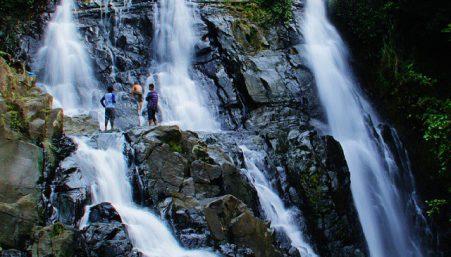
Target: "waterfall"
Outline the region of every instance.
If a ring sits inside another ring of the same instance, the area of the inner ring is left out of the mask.
[[[399,172],[404,167],[398,167],[391,151],[377,129],[372,124],[380,124],[377,115],[361,93],[349,67],[347,50],[340,36],[328,19],[324,0],[307,0],[303,28],[306,43],[305,47],[308,61],[315,76],[320,100],[325,111],[330,132],[342,145],[351,174],[351,187],[354,200],[368,245],[371,257],[423,257],[422,249],[418,234],[409,218],[415,212],[409,208],[408,203],[416,202],[412,191],[404,191],[396,185],[396,178],[401,176]],[[402,183],[414,183],[404,178]]]
[[[243,153],[246,167],[247,168],[244,172],[253,185],[257,192],[264,214],[271,222],[271,227],[278,231],[283,232],[290,240],[292,246],[296,248],[303,257],[317,257],[309,244],[304,240],[302,231],[298,225],[299,221],[294,217],[293,212],[285,207],[282,200],[271,186],[268,180],[262,171],[257,166],[258,163],[263,163],[264,155],[265,154],[250,150],[245,146],[240,146]]]
[[[93,90],[97,87],[92,71],[89,57],[78,33],[76,24],[73,15],[74,4],[73,0],[63,0],[57,8],[53,18],[48,25],[43,45],[37,54],[36,67],[39,82],[43,85],[44,89],[54,97],[55,102],[55,106],[64,108],[66,114],[77,113],[81,110],[89,110],[91,106],[91,98]]]
[[[162,116],[165,123],[175,123],[180,125],[184,129],[189,129],[199,131],[214,131],[219,129],[219,124],[210,110],[207,105],[205,93],[191,78],[189,72],[192,60],[193,51],[195,43],[194,22],[193,12],[185,0],[161,0],[156,8],[155,22],[154,53],[157,64],[155,71],[157,74],[157,89],[160,95]]]
[[[112,204],[118,212],[127,228],[128,233],[135,249],[141,252],[147,257],[159,257],[163,256],[172,257],[213,257],[217,255],[203,250],[186,250],[180,246],[176,239],[166,225],[155,215],[149,210],[138,206],[133,203],[131,185],[127,176],[128,169],[125,157],[122,152],[125,141],[122,135],[116,134],[101,134],[97,140],[99,149],[94,148],[85,142],[86,139],[75,138],[78,148],[74,155],[70,157],[72,163],[76,163],[85,177],[92,181],[93,205],[104,202],[108,202]]]

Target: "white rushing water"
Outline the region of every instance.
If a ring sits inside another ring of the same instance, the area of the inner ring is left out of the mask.
[[[164,123],[175,123],[180,125],[183,129],[187,129],[199,131],[213,131],[218,130],[220,126],[215,117],[208,107],[205,94],[202,88],[193,81],[189,74],[195,42],[194,23],[194,12],[188,5],[187,0],[161,0],[158,4],[157,12],[155,16],[155,24],[156,28],[154,40],[155,57],[157,64],[155,71],[157,74],[157,90],[160,96],[160,102],[162,115]]]
[[[82,172],[85,177],[92,181],[93,205],[107,201],[112,204],[121,216],[122,220],[126,227],[133,245],[137,250],[143,253],[145,257],[214,257],[216,255],[207,251],[201,250],[187,250],[181,247],[166,225],[155,215],[149,210],[138,206],[133,203],[131,185],[127,176],[128,167],[123,152],[124,140],[122,135],[116,134],[100,134],[98,141],[98,149],[92,147],[84,141],[88,139],[75,139],[78,145],[76,153],[70,157],[75,162]]]
[[[271,227],[278,231],[283,232],[290,240],[293,247],[297,248],[302,257],[317,257],[310,245],[305,241],[300,227],[296,224],[300,223],[293,214],[293,213],[290,209],[286,208],[282,200],[273,188],[263,172],[257,167],[257,164],[262,163],[265,154],[250,150],[245,146],[240,146],[244,156],[246,168],[247,168],[244,172],[255,188],[257,192],[261,206],[267,219],[271,222]]]
[[[48,25],[43,45],[39,51],[36,62],[36,68],[38,75],[38,81],[43,84],[44,88],[53,96],[57,107],[63,107],[66,114],[77,113],[81,110],[89,110],[92,106],[92,93],[97,87],[91,68],[91,64],[86,50],[80,38],[75,21],[73,16],[74,4],[73,0],[63,0],[57,8],[53,18]]]
[[[373,129],[371,122],[377,125],[380,124],[377,116],[360,92],[349,66],[347,49],[339,34],[327,18],[326,4],[324,0],[307,0],[303,28],[306,44],[307,57],[315,77],[320,100],[326,112],[328,125],[331,133],[342,145],[351,174],[351,188],[359,216],[368,245],[371,257],[419,257],[423,256],[418,237],[408,216],[412,214],[407,207],[407,201],[403,200],[402,195],[407,194],[411,199],[412,192],[404,192],[395,185],[395,180],[401,167],[397,167],[393,155],[377,131]]]

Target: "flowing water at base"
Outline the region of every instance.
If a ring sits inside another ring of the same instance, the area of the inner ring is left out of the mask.
[[[255,188],[257,192],[261,206],[267,219],[271,222],[271,227],[278,231],[282,232],[291,240],[291,245],[297,249],[303,257],[317,257],[310,245],[305,240],[301,228],[297,225],[300,221],[296,219],[291,210],[285,207],[282,200],[274,189],[273,189],[265,175],[257,166],[258,164],[262,164],[265,155],[262,153],[250,150],[245,146],[240,146],[244,156],[246,168],[247,168],[244,172]]]
[[[104,202],[110,202],[117,210],[126,226],[133,245],[137,250],[141,252],[147,257],[214,257],[216,255],[207,251],[201,250],[187,250],[181,247],[166,225],[155,215],[149,210],[133,204],[131,185],[127,176],[128,169],[125,157],[122,152],[125,143],[122,134],[101,134],[97,140],[98,144],[98,149],[92,147],[87,143],[87,139],[76,138],[75,140],[78,145],[78,149],[75,154],[69,157],[78,165],[84,176],[93,181],[92,188],[94,205]]]
[[[351,174],[351,187],[354,199],[369,249],[371,257],[422,257],[423,253],[418,233],[409,217],[416,215],[416,210],[420,209],[416,203],[412,178],[410,168],[403,170],[410,175],[403,178],[402,183],[396,183],[403,169],[395,160],[395,155],[387,145],[379,130],[373,124],[379,125],[380,123],[370,104],[362,95],[349,66],[347,49],[339,34],[327,18],[326,1],[322,0],[306,0],[305,19],[302,23],[304,35],[306,42],[305,47],[309,63],[315,76],[319,97],[327,116],[327,121],[331,134],[341,143]],[[398,142],[398,148],[403,148]],[[408,161],[404,156],[404,163]],[[410,203],[415,206],[409,208]]]

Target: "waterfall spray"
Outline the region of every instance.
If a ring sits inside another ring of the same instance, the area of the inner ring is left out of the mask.
[[[239,146],[243,153],[246,166],[245,174],[256,189],[264,214],[271,222],[271,227],[285,234],[291,242],[291,245],[296,248],[303,257],[318,257],[314,252],[310,245],[304,239],[303,233],[298,225],[297,225],[299,221],[295,221],[295,217],[290,209],[286,208],[282,200],[271,186],[265,175],[257,166],[257,164],[262,162],[265,154],[250,150],[245,146]]]
[[[100,149],[93,148],[85,142],[86,139],[76,138],[78,149],[69,162],[75,162],[86,177],[93,181],[92,188],[94,205],[104,202],[110,202],[118,212],[127,228],[133,246],[147,257],[215,257],[216,255],[207,251],[201,250],[186,250],[180,246],[176,239],[166,225],[155,215],[149,210],[138,206],[133,203],[132,190],[131,185],[127,176],[128,169],[126,159],[122,152],[125,141],[122,135],[116,134],[103,134],[97,139],[101,144]]]
[[[87,53],[78,33],[76,24],[73,15],[74,4],[73,0],[62,0],[61,4],[57,8],[54,16],[47,29],[43,46],[39,51],[37,57],[36,68],[38,75],[38,79],[44,86],[44,87],[54,98],[56,106],[64,108],[66,114],[75,113],[88,110],[92,107],[91,102],[92,92],[97,86],[91,68],[91,64]]]
[[[178,123],[182,128],[201,131],[213,131],[219,129],[219,125],[214,116],[209,109],[207,105],[203,90],[190,78],[189,69],[190,69],[195,41],[193,12],[185,0],[161,0],[157,9],[155,22],[156,26],[154,46],[155,50],[155,57],[157,64],[156,70],[157,74],[157,89],[160,93],[162,109],[162,114],[165,123]]]
[[[306,42],[306,51],[308,60],[315,77],[320,100],[327,116],[327,120],[331,133],[342,145],[351,174],[351,188],[370,253],[372,257],[423,257],[423,251],[417,233],[409,220],[408,214],[416,212],[407,207],[407,202],[417,202],[410,199],[415,196],[412,191],[404,192],[395,185],[395,178],[400,169],[380,133],[372,124],[380,124],[377,116],[370,105],[361,94],[349,66],[347,50],[340,36],[327,17],[325,0],[307,0],[303,29]],[[414,183],[408,179],[404,183]]]

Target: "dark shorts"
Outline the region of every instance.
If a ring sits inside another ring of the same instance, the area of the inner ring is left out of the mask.
[[[156,109],[152,108],[148,108],[148,120],[151,121],[155,121],[156,123]]]
[[[138,103],[142,103],[143,101],[143,94],[141,93],[134,93],[134,98]]]
[[[112,121],[114,121],[115,117],[115,109],[113,108],[105,108],[105,122]]]

